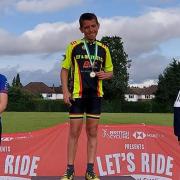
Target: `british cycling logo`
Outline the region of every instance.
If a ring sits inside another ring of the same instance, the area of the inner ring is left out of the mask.
[[[130,138],[130,134],[129,131],[118,131],[114,130],[102,129],[102,136],[103,138],[116,139],[129,139]]]

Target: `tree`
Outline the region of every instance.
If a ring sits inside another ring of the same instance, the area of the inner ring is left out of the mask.
[[[22,87],[21,80],[20,82],[20,77],[19,73],[17,73],[16,80],[16,86],[18,87]]]
[[[20,76],[18,72],[15,78],[14,76],[12,83],[12,87],[19,87],[19,88],[23,87],[20,80]]]
[[[16,78],[14,76],[12,83],[12,87],[15,87],[16,85]]]
[[[177,96],[178,92],[180,89],[180,61],[173,59],[172,63],[170,63],[168,67],[164,70],[163,74],[161,74],[159,75],[158,88],[155,95],[156,95],[155,101],[156,101],[161,104],[167,105],[170,109],[172,109],[174,102]]]
[[[33,100],[38,98],[34,95],[30,93],[23,90],[22,88],[18,87],[10,87],[8,93],[8,110],[15,111],[33,111],[35,106],[35,101]]]
[[[111,55],[114,68],[114,75],[112,79],[104,82],[104,91],[105,93],[104,98],[109,100],[113,100],[116,99],[122,101],[124,101],[124,96],[126,92],[128,84],[129,76],[127,70],[130,66],[130,61],[128,58],[128,56],[124,50],[123,45],[122,39],[121,38],[116,36],[112,37],[106,37],[103,37],[101,41],[106,45],[109,47]]]

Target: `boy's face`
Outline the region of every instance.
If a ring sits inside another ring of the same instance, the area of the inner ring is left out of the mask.
[[[84,20],[82,24],[82,27],[80,27],[80,31],[83,33],[85,38],[90,41],[94,41],[96,38],[99,28],[99,23],[98,25],[95,19],[91,19],[93,20]]]

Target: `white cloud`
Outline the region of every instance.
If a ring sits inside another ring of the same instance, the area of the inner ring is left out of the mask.
[[[161,55],[160,44],[167,42],[172,39],[180,38],[180,9],[168,9],[164,10],[160,9],[154,9],[151,11],[138,17],[117,17],[106,19],[99,18],[101,25],[99,35],[98,34],[99,39],[103,36],[111,36],[116,35],[122,37],[126,51],[132,61],[132,65],[130,69],[130,78],[133,77],[132,83],[139,83],[147,79],[157,79],[159,75],[169,63],[170,59]],[[16,55],[16,56],[24,54],[38,54],[42,53],[47,54],[52,54],[56,52],[64,51],[66,46],[69,42],[82,36],[79,30],[79,26],[78,21],[70,23],[61,22],[53,23],[45,23],[37,25],[34,29],[29,30],[18,36],[13,35],[2,29],[0,29],[0,58],[3,55]],[[48,71],[38,70],[34,72],[30,71],[25,72],[21,70],[23,77],[23,81],[26,82],[26,78],[36,81],[40,80],[50,83],[53,77],[57,77],[53,73],[58,71],[53,69]],[[53,80],[57,83],[59,80]],[[17,68],[13,68],[12,71],[13,71]],[[45,80],[47,76],[49,79]],[[7,70],[11,71],[8,67]],[[1,68],[0,72],[3,72]]]
[[[79,33],[77,22],[75,22],[70,24],[62,23],[46,23],[37,25],[33,30],[30,30],[25,32],[21,35],[17,37],[13,36],[7,32],[1,29],[0,30],[0,55],[11,55],[24,54],[45,53],[52,53],[60,51],[64,51],[67,44],[71,41],[75,39],[80,37],[80,31]]]
[[[0,9],[2,14],[2,12],[11,13],[16,9],[17,11],[24,12],[38,13],[49,12],[53,12],[62,10],[66,8],[82,4],[85,1],[83,0],[46,0],[1,0],[0,3]]]
[[[168,59],[165,57],[159,54],[154,54],[143,57],[140,57],[134,60],[132,60],[131,65],[131,67],[129,71],[130,77],[130,83],[132,84],[137,83],[141,83],[142,81],[147,80],[158,79],[158,76],[163,73],[164,70],[172,59]]]
[[[171,39],[180,38],[180,9],[169,9],[165,10],[157,9],[145,14],[138,17],[117,17],[106,19],[100,19],[101,27],[100,26],[99,38],[106,35],[111,36],[116,35],[122,37],[122,38],[126,52],[128,53],[130,57],[138,57],[144,53],[148,53],[159,49],[161,43],[165,42]],[[46,23],[37,25],[34,29],[25,32],[21,35],[16,37],[0,29],[0,54],[10,54],[43,53],[51,53],[59,51],[64,50],[68,42],[81,37],[79,30],[78,20],[77,22],[67,23],[62,22],[56,23]]]
[[[143,88],[144,87],[148,87],[152,85],[157,85],[157,81],[155,80],[146,80],[141,83],[130,84],[131,87],[138,87]]]
[[[49,12],[61,10],[70,6],[77,5],[81,3],[82,3],[83,0],[51,0],[22,0],[18,2],[16,6],[17,10],[25,12]]]
[[[25,32],[21,37],[24,40],[28,40],[30,43],[30,47],[32,51],[36,50],[42,52],[56,52],[62,50],[64,50],[66,45],[68,44],[70,40],[76,39],[78,36],[79,35],[80,37],[80,32],[78,31],[78,27],[77,22],[69,24],[63,23],[55,23],[51,24],[47,23],[38,25],[36,28],[30,31]]]
[[[153,5],[157,6],[157,5],[171,3],[176,1],[178,0],[147,0],[149,1],[145,0],[136,0],[140,3],[142,3],[148,5]]]
[[[127,51],[131,56],[137,56],[143,53],[147,53],[159,48],[159,44],[164,42],[172,38],[179,38],[180,36],[180,29],[179,31],[180,23],[180,9],[169,9],[165,10],[157,9],[138,17],[133,18],[129,17],[124,18],[122,17],[116,17],[112,19],[106,19],[102,22],[101,29],[101,35],[107,34],[110,35],[117,35],[123,38],[124,44]]]

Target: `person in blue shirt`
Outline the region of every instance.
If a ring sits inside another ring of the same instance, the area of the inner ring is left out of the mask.
[[[4,75],[0,74],[0,144],[1,142],[2,125],[1,120],[1,115],[6,108],[7,107],[8,97],[8,84],[7,79]]]

